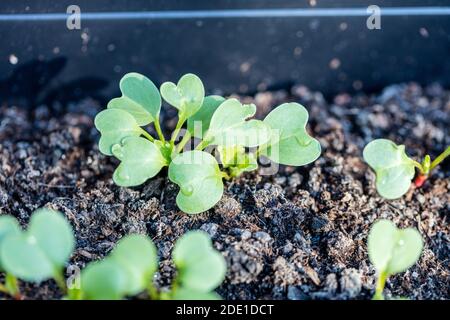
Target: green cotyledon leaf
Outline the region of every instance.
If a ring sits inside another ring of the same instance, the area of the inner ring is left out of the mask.
[[[133,116],[127,112],[120,109],[107,109],[97,114],[95,118],[95,126],[100,131],[101,135],[99,143],[99,148],[102,153],[109,156],[113,155],[112,150],[113,145],[120,144],[125,137],[136,136],[136,137],[141,135],[142,131]]]
[[[157,268],[158,262],[157,251],[155,246],[151,240],[147,236],[136,234],[126,236],[120,240],[110,256],[110,258],[118,263],[126,273],[126,283],[127,281],[126,291],[127,295],[135,295],[144,290],[152,280],[153,275]]]
[[[213,115],[216,110],[226,99],[222,97],[217,95],[206,96],[201,107],[195,114],[188,119],[187,124],[187,129],[191,135],[197,138],[203,139],[208,129]]]
[[[212,116],[209,127],[204,139],[208,144],[226,146],[231,146],[236,145],[248,147],[254,147],[266,143],[269,139],[271,134],[271,130],[266,124],[259,120],[246,120],[255,114],[257,107],[253,104],[243,105],[236,99],[232,98],[224,101],[216,110]]]
[[[370,231],[368,239],[368,251],[370,260],[375,267],[380,273],[384,272],[390,275],[402,272],[406,270],[416,262],[420,256],[423,246],[423,241],[418,231],[412,228],[398,229],[390,220],[380,220],[375,222]]]
[[[122,95],[121,97],[112,99],[108,104],[106,108],[113,109],[119,109],[130,113],[134,118],[139,126],[143,126],[155,121],[159,117],[161,106],[161,97],[157,88],[153,83],[153,82],[143,75],[138,73],[129,73],[123,76],[119,84]]]
[[[193,74],[186,74],[180,78],[177,84],[170,82],[166,82],[162,84],[160,89],[162,97],[172,106],[179,110],[180,118],[187,119],[196,113],[201,108],[204,98],[205,93],[203,84],[199,77]]]
[[[11,216],[7,215],[3,215],[1,216],[0,217],[0,249],[2,241],[8,236],[11,235],[17,235],[21,233],[22,231],[18,222],[17,219]],[[2,271],[3,270],[1,258],[1,253],[0,255],[0,271]]]
[[[148,140],[141,137],[127,137],[123,139],[121,144],[115,144],[112,148],[112,154],[122,162],[120,164],[115,171],[113,177],[114,182],[118,185],[127,187],[140,185],[150,178],[154,177],[167,163],[159,148],[153,143]]]
[[[297,103],[284,103],[276,108],[267,115],[264,121],[272,130],[272,135],[270,141],[266,144],[260,147],[260,154],[265,156],[277,163],[286,165],[299,166],[305,165],[314,161],[320,156],[321,148],[319,141],[310,136],[306,130],[306,126],[308,119],[308,112],[303,106]]]
[[[205,232],[199,231],[190,231],[181,237],[176,243],[172,254],[174,262],[177,268],[178,275],[178,279],[183,287],[199,292],[209,292],[219,286],[224,279],[226,271],[226,265],[225,260],[221,254],[213,248],[210,237]]]
[[[222,174],[216,160],[211,154],[201,151],[194,150],[182,153],[173,159],[169,166],[169,179],[181,188],[176,198],[176,202],[179,208],[186,213],[194,214],[203,212],[211,208],[221,199],[223,192]]]
[[[75,242],[72,229],[70,225],[61,213],[47,209],[38,209],[31,217],[28,229],[8,236],[1,242],[0,251],[1,260],[5,271],[23,280],[38,282],[54,277],[56,272],[61,270],[69,258],[74,248]]]
[[[383,197],[389,199],[395,199],[400,197],[406,193],[410,187],[413,178],[415,173],[415,168],[414,161],[406,155],[404,145],[397,145],[391,141],[386,139],[378,139],[371,142],[364,148],[363,155],[364,159],[375,172],[376,174],[376,187],[379,194]]]
[[[127,281],[127,273],[117,262],[109,258],[96,262],[90,263],[81,273],[80,287],[83,299],[92,300],[117,300],[121,299],[126,295],[128,282]]]

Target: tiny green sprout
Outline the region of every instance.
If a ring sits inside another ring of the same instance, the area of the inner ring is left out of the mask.
[[[177,198],[177,206],[186,213],[195,214],[210,210],[220,199],[223,192],[223,179],[229,179],[258,168],[258,156],[262,155],[278,163],[289,165],[304,165],[316,160],[320,153],[320,143],[306,133],[305,127],[308,119],[308,113],[304,107],[295,103],[283,104],[271,112],[264,121],[253,119],[257,109],[254,104],[243,104],[235,98],[227,99],[216,95],[206,96],[202,81],[195,74],[186,74],[179,79],[178,83],[166,82],[161,85],[159,92],[149,79],[137,73],[129,73],[124,76],[120,82],[121,97],[112,99],[108,105],[108,109],[96,115],[95,124],[101,135],[98,148],[103,154],[116,157],[120,163],[113,176],[114,182],[120,186],[129,187],[141,185],[156,175],[167,165],[169,179],[181,188]],[[178,121],[169,139],[166,139],[160,127],[159,118],[161,106],[161,96],[170,105],[178,110]],[[154,136],[142,127],[153,124],[158,137]],[[187,130],[183,137],[179,137],[184,124]],[[185,147],[192,147],[192,140],[197,143],[194,150]],[[215,157],[207,153],[216,150]],[[220,159],[220,166],[214,158]]]
[[[16,277],[26,281],[35,282],[40,282],[52,278],[55,280],[62,290],[65,290],[65,283],[63,279],[63,267],[73,251],[75,242],[71,226],[66,220],[61,213],[47,209],[38,209],[31,217],[27,231],[20,230],[18,222],[13,217],[7,216],[0,217],[0,270],[5,271],[9,280],[9,287],[8,293],[14,296],[18,294],[18,288],[14,285]]]
[[[378,275],[375,294],[373,298],[376,300],[380,300],[384,299],[383,292],[386,280],[389,276],[406,271],[410,267],[419,259],[423,246],[422,238],[417,230],[412,228],[398,229],[390,220],[379,220],[373,224],[368,237],[368,252],[370,261],[376,268]]]
[[[395,199],[404,195],[409,189],[411,185],[411,181],[415,175],[415,168],[419,169],[419,174],[416,178],[415,183],[416,187],[421,187],[433,169],[437,167],[444,159],[450,155],[450,146],[432,162],[430,156],[427,154],[421,164],[407,156],[404,145],[397,145],[392,141],[385,139],[378,139],[371,142],[364,148],[363,155],[365,160],[376,173],[376,187],[379,194],[383,197],[389,199]]]
[[[211,292],[222,283],[226,273],[226,264],[222,255],[213,248],[211,241],[207,234],[201,231],[191,231],[180,238],[176,244],[172,254],[173,259],[178,272],[178,276],[175,283],[183,290],[176,287],[175,297],[182,299],[186,297],[191,299],[198,298],[214,298],[218,296]]]

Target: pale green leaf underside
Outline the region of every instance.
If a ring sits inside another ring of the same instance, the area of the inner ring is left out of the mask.
[[[139,137],[128,137],[123,139],[122,144],[115,144],[112,148],[112,152],[121,162],[113,174],[113,180],[117,185],[127,187],[140,185],[150,178],[154,177],[160,171],[162,167],[166,165],[166,161],[158,148],[155,144],[146,139]]]
[[[4,239],[8,236],[13,235],[17,235],[21,233],[21,229],[19,224],[16,218],[13,217],[8,215],[3,215],[5,216],[0,216],[0,244],[2,243],[3,239]],[[0,271],[3,270],[1,256],[0,254]]]
[[[61,213],[47,209],[40,209],[35,211],[30,220],[30,224],[27,233],[36,240],[37,244],[45,253],[47,257],[56,268],[62,268],[69,258],[75,246],[75,240],[72,227]]]
[[[400,197],[408,191],[415,173],[415,168],[413,160],[406,155],[404,145],[397,145],[391,141],[386,139],[378,139],[371,142],[364,148],[363,155],[364,159],[375,172],[376,174],[376,187],[379,194],[385,198],[390,199],[395,199]]]
[[[286,103],[279,106],[269,113],[264,120],[264,123],[268,125],[272,130],[272,136],[269,142],[265,145],[260,147],[260,153],[275,162],[286,165],[299,166],[305,165],[314,161],[320,156],[321,148],[319,141],[310,136],[306,130],[306,126],[308,119],[308,112],[303,106],[297,103]]]
[[[403,272],[413,265],[419,259],[423,247],[423,243],[420,235],[418,231],[412,228],[402,229],[398,229],[390,220],[379,220],[373,225],[368,238],[368,250],[370,260],[375,267],[380,272],[386,272],[388,275]]]
[[[90,264],[82,271],[80,285],[83,296],[83,299],[94,300],[117,300],[124,297],[127,287],[126,273],[116,262],[108,258],[107,258],[99,262],[95,262]]]
[[[120,144],[125,137],[136,136],[140,136],[142,131],[133,116],[127,112],[119,109],[108,109],[99,113],[95,118],[95,126],[100,131],[101,135],[99,143],[99,148],[102,153],[109,156],[113,155],[112,150],[112,146],[116,144]]]
[[[188,119],[187,124],[187,129],[191,135],[200,139],[203,139],[208,129],[213,115],[216,110],[226,99],[222,97],[216,95],[206,96],[201,107],[195,114]]]
[[[158,259],[155,245],[151,242],[149,238],[145,236],[136,234],[134,235],[129,235],[120,240],[110,256],[110,258],[118,263],[126,273],[127,283],[127,295],[134,295],[144,290],[152,279],[152,277],[157,268]]]
[[[48,279],[52,277],[54,272],[54,267],[43,251],[36,245],[36,240],[25,233],[8,236],[3,241],[1,245],[1,258],[5,271],[23,280],[33,282],[40,282]]]
[[[220,199],[223,193],[223,184],[220,172],[216,159],[208,153],[200,151],[188,151],[177,156],[169,165],[169,179],[180,187],[180,191],[177,196],[176,201],[179,208],[183,211],[190,214],[194,214],[203,212],[213,207]]]
[[[226,271],[226,264],[222,255],[213,248],[209,237],[206,233],[199,231],[194,231],[188,233],[179,239],[176,244],[173,253],[173,258],[179,274],[179,278],[182,286],[200,292],[208,292],[216,288],[224,279]]]
[[[264,143],[269,140],[271,133],[270,128],[260,120],[251,120],[247,121],[247,118],[252,117],[256,111],[256,106],[252,104],[248,105],[243,105],[236,99],[232,98],[224,101],[217,109],[212,116],[209,128],[204,139],[210,143],[208,144],[227,146],[240,145],[238,146],[255,147]]]
[[[61,213],[47,209],[39,209],[33,214],[30,220],[29,227],[27,231],[16,230],[13,234],[9,233],[2,241],[0,251],[0,259],[5,270],[19,278],[28,281],[39,282],[53,277],[56,271],[61,270],[73,251],[75,243],[72,228]]]
[[[219,286],[222,282],[226,273],[226,264],[222,255],[216,251],[210,251],[202,256],[197,260],[186,266],[180,271],[180,281],[184,287],[193,289],[200,292],[208,292]]]
[[[157,88],[153,83],[153,82],[143,75],[136,73],[128,73],[120,80],[120,89],[122,93],[121,97],[113,99],[109,102],[107,108],[124,110],[133,116],[139,126],[144,126],[156,120],[159,116],[161,105],[161,97]]]
[[[213,249],[210,238],[207,233],[202,231],[197,230],[195,231],[190,231],[178,239],[174,247],[172,254],[173,260],[177,268],[183,268],[187,264],[194,262],[202,255],[206,252],[210,251]]]
[[[205,93],[202,81],[195,74],[186,74],[181,77],[177,84],[170,82],[163,83],[160,89],[162,97],[171,105],[179,110],[180,116],[186,119],[193,115],[201,108]]]

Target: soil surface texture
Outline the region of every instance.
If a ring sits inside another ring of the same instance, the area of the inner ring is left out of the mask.
[[[105,107],[93,98],[65,105],[57,113],[51,105],[40,105],[31,110],[8,104],[0,105],[0,214],[9,214],[18,218],[25,228],[33,210],[44,206],[58,210],[65,214],[75,230],[77,245],[70,262],[82,268],[89,262],[101,258],[109,253],[120,238],[129,233],[148,234],[158,246],[160,261],[156,282],[159,288],[167,288],[175,274],[170,256],[174,241],[189,230],[202,229],[212,237],[215,246],[226,258],[228,269],[226,279],[216,291],[225,299],[371,299],[377,275],[367,256],[366,240],[370,227],[375,220],[382,218],[390,219],[400,227],[413,227],[419,230],[425,242],[424,250],[418,263],[405,272],[388,279],[385,292],[387,298],[402,296],[412,299],[450,299],[449,254],[450,164],[448,160],[438,168],[421,189],[412,188],[399,200],[385,200],[378,195],[374,187],[375,176],[362,159],[362,150],[367,143],[376,138],[388,138],[399,144],[405,144],[408,155],[419,161],[427,152],[434,158],[450,144],[450,92],[437,84],[422,87],[414,83],[388,86],[379,95],[341,94],[328,101],[319,93],[302,86],[294,86],[288,90],[258,93],[253,97],[238,97],[244,102],[254,102],[258,108],[257,117],[261,119],[274,107],[284,102],[299,102],[307,108],[310,114],[308,129],[322,144],[322,155],[316,162],[303,167],[280,167],[278,173],[269,176],[257,171],[246,173],[234,181],[226,182],[223,199],[212,209],[200,215],[187,215],[178,210],[174,201],[179,188],[167,179],[167,169],[138,188],[124,188],[113,185],[112,174],[119,161],[99,153],[97,143],[100,136],[93,124],[94,115]],[[61,294],[53,280],[38,284],[20,283],[26,299],[59,299]],[[163,119],[166,135],[176,122],[174,109],[164,105]]]

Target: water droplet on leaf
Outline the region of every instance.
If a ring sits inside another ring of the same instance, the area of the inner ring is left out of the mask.
[[[186,186],[181,187],[181,191],[185,196],[189,196],[192,195],[194,190],[192,186],[190,185]]]
[[[114,156],[120,160],[124,157],[123,149],[121,145],[120,144],[116,144],[114,145],[113,145],[111,150]]]
[[[311,144],[312,142],[312,140],[310,139],[306,139],[302,137],[295,137],[295,138],[297,142],[300,146],[305,147]]]

